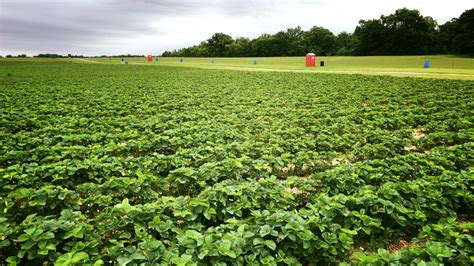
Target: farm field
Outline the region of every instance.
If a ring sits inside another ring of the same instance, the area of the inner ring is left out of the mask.
[[[127,60],[132,64],[141,64],[195,67],[217,69],[252,70],[266,70],[314,72],[354,73],[374,75],[413,76],[417,77],[436,78],[469,79],[474,81],[474,58],[466,58],[451,56],[362,56],[358,57],[344,56],[338,56],[322,57],[316,56],[317,67],[311,68],[305,67],[305,57],[273,57],[251,58],[183,58],[182,64],[179,57],[160,57],[159,61],[147,62],[145,58],[128,58]],[[97,58],[91,59],[89,58],[85,60],[107,63],[120,63],[121,58]],[[430,68],[426,69],[422,67],[425,60],[430,60]],[[325,61],[325,67],[319,67],[319,61]],[[257,64],[253,65],[253,59],[257,59]]]
[[[470,265],[474,264],[474,194],[474,81],[320,73],[302,73],[238,71],[181,67],[153,62],[157,66],[71,63],[66,60],[0,60],[0,261],[15,265],[51,265],[98,265],[115,263],[121,265],[323,265],[334,264],[387,265],[391,264]],[[472,60],[463,69],[470,74]]]

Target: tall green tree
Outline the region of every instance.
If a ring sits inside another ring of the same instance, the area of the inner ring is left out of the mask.
[[[469,9],[462,13],[459,18],[454,18],[451,20],[440,26],[440,42],[445,52],[451,53],[462,54],[474,54],[474,9]]]
[[[210,56],[219,57],[221,57],[225,55],[225,47],[230,44],[234,42],[233,41],[232,37],[226,34],[222,33],[215,33],[211,38],[207,40],[207,43],[210,54]]]
[[[385,43],[387,32],[384,27],[383,23],[378,19],[374,19],[370,20],[360,20],[359,23],[354,32],[354,36],[357,41],[357,46],[354,51],[355,55],[374,55],[385,54]]]
[[[252,56],[252,49],[250,41],[248,38],[244,38],[240,37],[242,38],[236,38],[235,41],[225,46],[226,54],[226,56],[233,57],[243,57]]]
[[[282,50],[280,46],[281,46],[281,42],[278,38],[273,35],[269,34],[263,34],[260,36],[252,42],[253,55],[256,56],[278,56],[280,51]]]
[[[306,52],[312,52],[318,55],[324,55],[322,56],[330,55],[334,54],[335,50],[335,46],[336,38],[332,32],[327,29],[322,27],[314,26],[308,31],[304,33],[303,40],[305,46]]]
[[[304,44],[303,40],[305,32],[298,26],[299,27],[292,28],[288,28],[284,33],[285,38],[287,39],[286,56],[298,56],[303,55],[306,53]]]
[[[335,47],[336,51],[335,54],[338,55],[342,56],[353,55],[356,48],[358,44],[356,38],[350,33],[344,32],[340,32],[336,37]]]
[[[436,21],[429,16],[423,17],[418,10],[413,10],[405,8],[395,10],[395,13],[388,16],[381,16],[381,21],[386,32],[384,43],[384,50],[387,54],[400,55],[430,54],[435,52],[437,31],[436,32],[437,25]]]
[[[439,36],[438,38],[439,52],[445,54],[454,53],[453,49],[452,44],[454,37],[456,37],[458,33],[457,26],[458,28],[457,22],[457,18],[453,18],[452,20],[447,22],[444,24],[439,26]]]
[[[367,20],[369,21],[361,20],[355,30],[354,35],[358,41],[358,46],[355,53],[359,55],[405,55],[428,54],[436,52],[436,46],[437,33],[436,29],[437,25],[436,21],[430,17],[423,17],[418,10],[412,10],[403,8],[395,11],[395,13],[387,16],[382,15],[379,19]]]
[[[453,38],[453,42],[452,47],[454,52],[462,54],[474,54],[474,7],[473,9],[467,10],[461,15],[457,21],[458,34]]]

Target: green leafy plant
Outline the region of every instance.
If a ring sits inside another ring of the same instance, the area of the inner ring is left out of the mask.
[[[80,265],[283,265],[350,264],[373,265],[421,264],[471,265],[474,254],[472,233],[474,140],[472,112],[472,81],[432,80],[351,75],[239,72],[185,68],[71,64],[53,60],[41,62],[20,63],[13,61],[0,65],[0,72],[14,73],[4,82],[0,82],[0,234],[0,262],[12,265],[35,264]],[[400,239],[409,244],[393,249]]]

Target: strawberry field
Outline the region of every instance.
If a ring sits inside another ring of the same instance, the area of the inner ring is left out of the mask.
[[[374,76],[230,71],[157,66],[80,64],[53,61],[0,63],[0,264],[95,265],[107,264],[134,265],[316,265],[339,264],[384,265],[393,264],[470,265],[474,264],[474,82],[458,80],[436,80]]]

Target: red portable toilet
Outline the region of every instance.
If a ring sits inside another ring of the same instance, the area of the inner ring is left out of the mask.
[[[316,63],[315,56],[315,54],[313,53],[308,53],[306,56],[306,66],[309,67],[314,67]]]
[[[152,55],[148,55],[147,58],[148,63],[149,62],[153,61],[153,56]]]

